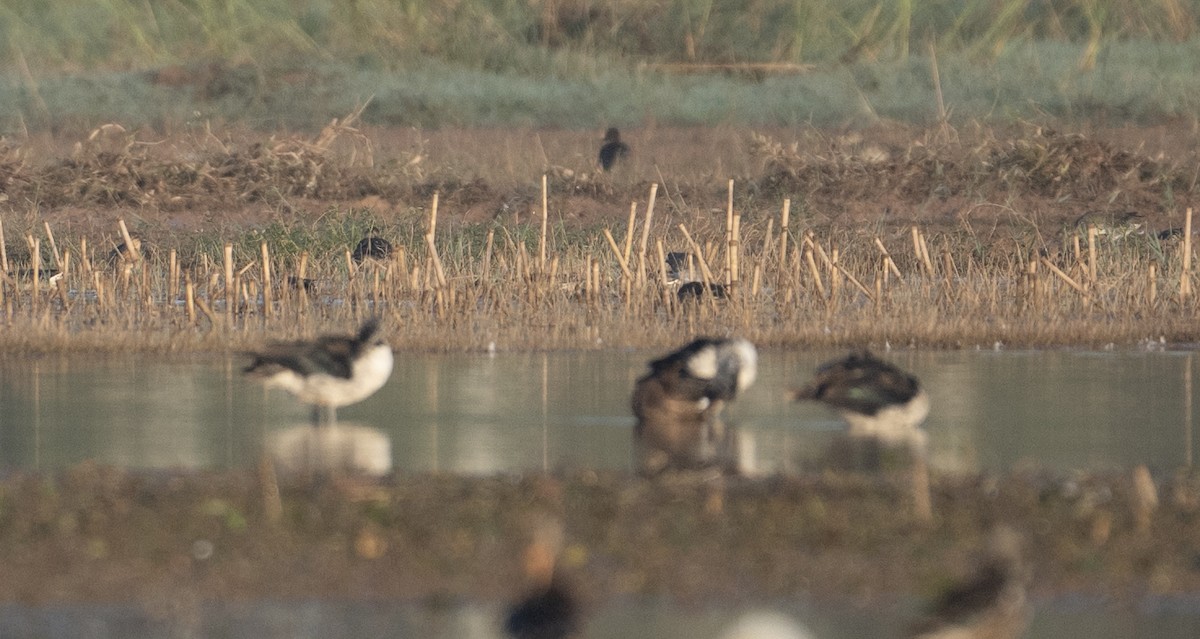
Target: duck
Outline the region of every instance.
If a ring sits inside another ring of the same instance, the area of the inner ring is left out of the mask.
[[[336,408],[362,401],[380,389],[390,377],[394,362],[393,352],[382,334],[379,319],[372,317],[364,322],[355,334],[349,335],[324,335],[315,339],[271,344],[251,354],[254,360],[242,370],[245,374],[262,382],[267,386],[282,388],[304,403],[313,406],[313,423],[317,425],[336,423]]]
[[[873,355],[869,350],[855,350],[847,356],[821,365],[810,382],[791,393],[793,401],[817,401],[835,410],[848,423],[848,433],[851,437],[872,438],[886,445],[908,444],[924,444],[926,437],[921,425],[930,411],[929,398],[917,377]]]
[[[385,260],[391,256],[393,249],[392,244],[384,238],[372,235],[361,238],[351,253],[351,258],[356,264],[360,264],[367,259]]]
[[[599,153],[599,163],[602,170],[606,172],[611,170],[619,160],[625,159],[630,153],[630,147],[620,139],[620,135],[619,130],[615,127],[610,127],[606,131]]]
[[[751,342],[742,338],[717,338],[701,337],[664,356],[649,362],[649,371],[636,382],[632,398],[632,409],[637,420],[634,430],[635,467],[642,476],[653,477],[669,470],[701,470],[716,468],[729,473],[736,473],[736,436],[723,422],[721,416],[724,406],[753,384],[757,373],[757,351]]]

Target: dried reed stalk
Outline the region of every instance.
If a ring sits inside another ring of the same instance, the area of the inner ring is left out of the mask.
[[[1184,236],[1182,262],[1182,270],[1180,278],[1180,301],[1183,302],[1190,296],[1192,287],[1191,282],[1191,266],[1192,248],[1191,235],[1192,227],[1192,207],[1187,207],[1185,214]]]
[[[432,201],[430,215],[429,229],[425,237],[429,253],[435,272],[437,283],[439,288],[445,287],[446,281],[444,270],[435,245],[435,234],[437,218],[439,194],[435,191]]]
[[[632,274],[610,230],[605,227],[603,233],[621,269],[623,276],[626,281],[632,279]]]
[[[223,250],[224,280],[225,314],[226,325],[232,325],[234,311],[236,286],[234,279],[233,247],[231,243],[225,243]]]
[[[273,311],[273,296],[271,280],[271,273],[269,249],[266,241],[261,241],[262,288],[263,304],[263,315],[265,319],[271,319]]]
[[[715,281],[701,250],[692,237],[686,226],[681,222],[678,227],[684,235],[686,241],[699,264],[706,286],[710,285]]]
[[[1154,262],[1150,262],[1148,270],[1148,302],[1151,306],[1156,302],[1157,294],[1157,264]]]
[[[877,301],[875,297],[862,283],[840,264],[836,265],[837,270],[847,277],[867,298],[873,302]]]
[[[1067,284],[1083,296],[1087,297],[1088,293],[1087,290],[1046,258],[1042,257],[1041,259],[1042,263]]]
[[[639,245],[639,286],[645,285],[646,273],[645,261],[648,248],[648,243],[651,225],[653,220],[658,187],[658,183],[652,183],[649,192],[645,218],[643,223],[642,232]]]
[[[0,220],[0,269],[2,269],[4,274],[8,274],[10,270],[6,248],[6,241],[5,239],[2,220]]]
[[[169,252],[168,261],[167,301],[168,305],[172,304],[178,295],[179,268],[177,260],[177,252],[175,248],[171,248]]]
[[[779,253],[781,262],[780,265],[781,270],[786,268],[784,257],[788,255],[787,251],[789,228],[789,221],[791,201],[788,197],[784,201],[782,206],[780,226],[780,242]]]
[[[548,210],[547,175],[543,174],[541,182],[541,225],[539,241],[539,271],[544,273],[546,268],[547,250]]]
[[[733,205],[734,183],[734,179],[728,180],[727,193],[726,223],[725,230],[725,240],[727,247],[725,258],[724,279],[726,284],[732,286],[735,278],[733,273],[734,265],[733,249],[735,244],[734,236],[734,209]]]
[[[190,272],[185,275],[185,298],[186,310],[189,324],[193,326],[196,324],[196,315],[194,287]]]
[[[1089,286],[1094,287],[1097,283],[1097,265],[1096,242],[1097,230],[1095,224],[1089,224],[1087,232],[1088,246],[1088,266]]]
[[[123,239],[126,249],[125,255],[131,262],[136,263],[141,260],[141,252],[134,244],[123,218],[119,218],[118,223],[120,234]]]
[[[631,202],[629,215],[624,240],[624,251],[623,253],[626,263],[630,262],[632,248],[634,231],[636,226],[636,216],[637,202]]]
[[[827,300],[826,290],[822,282],[820,272],[813,257],[814,250],[810,245],[804,249],[804,256],[815,284],[822,299]]]
[[[59,252],[49,223],[44,221],[43,224],[51,249],[52,258],[53,258],[55,266],[60,272],[64,271],[62,258]]]

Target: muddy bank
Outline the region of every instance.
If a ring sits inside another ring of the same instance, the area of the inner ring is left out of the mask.
[[[124,601],[152,606],[185,597],[203,600],[302,598],[440,600],[461,598],[505,601],[515,596],[522,582],[517,559],[534,513],[554,512],[565,521],[568,542],[561,562],[587,600],[601,602],[623,595],[662,595],[677,601],[748,600],[830,596],[869,601],[928,595],[966,571],[992,525],[1006,523],[1025,536],[1034,596],[1084,593],[1123,598],[1197,591],[1200,578],[1200,480],[1188,473],[1159,477],[1159,508],[1139,514],[1128,476],[1061,477],[1026,471],[993,476],[933,476],[934,523],[925,526],[911,514],[902,482],[832,474],[711,481],[675,480],[648,482],[620,474],[573,471],[550,476],[461,477],[438,475],[398,475],[376,482],[331,480],[316,486],[283,484],[278,495],[254,473],[133,473],[86,464],[54,476],[12,475],[0,482],[0,564],[8,578],[0,582],[0,600],[39,603],[62,601]]]

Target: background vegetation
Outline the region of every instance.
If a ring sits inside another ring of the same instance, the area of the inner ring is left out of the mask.
[[[171,130],[190,123],[237,120],[261,127],[316,127],[373,96],[363,121],[376,124],[434,126],[513,124],[574,127],[639,123],[712,124],[858,123],[883,117],[925,122],[939,117],[930,53],[936,51],[945,105],[956,118],[1006,118],[1039,115],[1149,119],[1190,116],[1200,104],[1195,41],[1200,3],[1194,0],[1010,0],[944,0],[927,2],[736,0],[544,0],[389,1],[183,0],[150,3],[126,0],[12,0],[0,8],[0,114],[0,130],[8,133],[43,128],[85,130],[107,121]]]

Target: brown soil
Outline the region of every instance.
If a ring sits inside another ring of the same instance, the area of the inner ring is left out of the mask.
[[[630,160],[611,174],[598,173],[594,164],[600,133],[550,130],[363,130],[334,126],[317,136],[270,136],[239,130],[164,138],[110,127],[77,144],[58,139],[31,139],[0,156],[0,192],[18,220],[24,217],[33,229],[48,221],[57,233],[114,235],[116,218],[123,217],[141,233],[161,243],[181,233],[237,234],[274,220],[313,221],[334,211],[367,210],[384,220],[420,219],[435,192],[440,194],[439,221],[449,230],[464,224],[527,222],[540,207],[540,177],[549,176],[551,217],[566,228],[592,229],[624,223],[631,201],[644,201],[651,181],[661,183],[659,214],[697,226],[725,209],[728,180],[735,180],[734,202],[747,221],[777,213],[784,198],[792,198],[794,220],[808,228],[863,226],[894,231],[916,222],[928,231],[967,229],[986,240],[1006,228],[1050,237],[1088,212],[1106,218],[1133,210],[1144,229],[1161,230],[1179,225],[1200,171],[1195,151],[1198,133],[1182,125],[1088,129],[1071,133],[1033,126],[920,130],[896,124],[855,131],[642,128],[623,132],[634,150]]]

